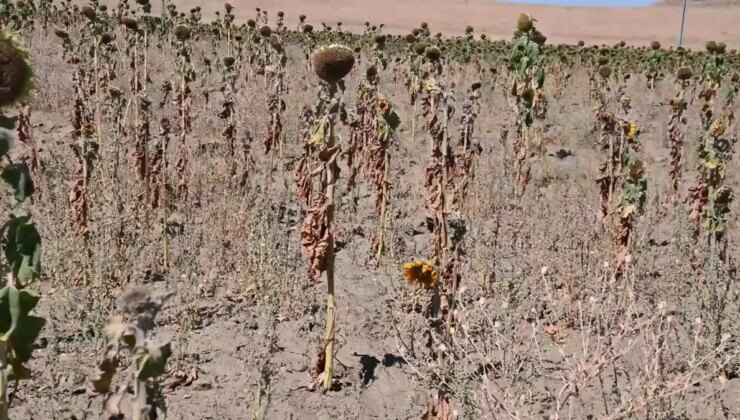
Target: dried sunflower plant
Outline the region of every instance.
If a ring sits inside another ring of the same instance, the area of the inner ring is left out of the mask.
[[[726,259],[726,247],[727,215],[734,197],[734,191],[725,182],[729,162],[732,157],[736,140],[733,129],[734,123],[734,104],[740,77],[733,75],[727,97],[722,106],[717,107],[715,103],[717,95],[728,72],[724,45],[710,41],[707,45],[707,56],[701,77],[702,89],[699,95],[702,101],[701,112],[701,122],[702,132],[697,145],[697,177],[695,183],[689,190],[690,218],[694,224],[693,237],[697,245],[703,229],[706,233],[706,243],[708,254],[713,266]],[[706,263],[701,258],[695,255],[693,259],[694,268],[700,272]]]
[[[683,128],[687,123],[687,118],[685,112],[688,106],[688,101],[686,95],[686,90],[690,86],[693,75],[691,68],[687,67],[681,67],[676,71],[675,88],[675,97],[670,101],[671,111],[671,115],[668,124],[668,142],[670,153],[670,168],[669,173],[671,190],[674,197],[673,201],[675,205],[682,174],[685,158],[684,144],[685,128]]]
[[[325,271],[327,282],[326,305],[326,336],[317,356],[318,365],[323,365],[323,371],[314,372],[313,385],[320,384],[324,392],[332,390],[336,325],[335,301],[334,232],[334,224],[337,195],[336,191],[339,173],[337,160],[342,150],[336,130],[339,123],[347,123],[347,113],[342,97],[345,87],[342,79],[351,71],[355,63],[355,59],[352,49],[336,43],[317,49],[312,58],[314,71],[321,81],[317,92],[318,100],[313,111],[315,118],[313,133],[305,149],[305,153],[298,165],[306,165],[311,171],[301,172],[302,178],[297,179],[301,196],[301,201],[310,203],[307,214],[301,225],[301,240],[303,247],[309,258],[309,279],[313,282],[318,282]],[[311,181],[303,178],[317,176],[322,190],[314,192],[300,188],[301,185],[311,185]]]
[[[547,106],[543,88],[545,83],[546,70],[543,64],[543,48],[546,38],[534,25],[535,21],[529,14],[523,13],[518,17],[517,27],[508,57],[508,70],[512,81],[510,91],[513,100],[511,104],[515,113],[515,138],[513,144],[515,177],[519,194],[523,194],[531,177],[531,170],[529,162],[529,156],[532,151],[541,151],[542,137],[540,130],[535,130],[535,120],[545,119]]]
[[[88,393],[92,395],[108,395],[105,404],[105,418],[120,418],[129,417],[134,420],[152,420],[165,417],[165,408],[157,378],[164,374],[167,361],[172,354],[171,343],[155,344],[148,335],[156,325],[155,319],[169,295],[156,296],[144,288],[131,288],[123,294],[119,300],[119,309],[122,314],[111,319],[105,329],[106,345],[104,354],[98,365],[99,370],[88,386]],[[117,388],[113,387],[119,369],[128,357],[130,364]],[[130,407],[131,413],[126,413],[124,407]],[[128,394],[133,387],[133,398]]]

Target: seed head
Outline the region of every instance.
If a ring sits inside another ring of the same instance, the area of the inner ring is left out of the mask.
[[[440,60],[442,56],[442,51],[438,48],[434,46],[431,46],[426,48],[425,53],[426,58],[430,60],[431,61],[435,62]]]
[[[136,19],[129,17],[126,17],[122,18],[121,23],[128,29],[135,31],[138,29],[138,23]]]
[[[247,22],[247,26],[250,28],[255,28],[256,26],[256,22],[252,19],[248,19]]]
[[[105,13],[107,10],[107,5],[100,5],[98,8],[100,11]]]
[[[268,38],[272,34],[272,30],[271,29],[268,25],[265,25],[260,28],[259,32],[263,37]]]
[[[411,44],[415,43],[417,39],[416,35],[412,34],[407,34],[405,37],[405,41],[410,44]]]
[[[67,39],[69,38],[69,34],[65,31],[60,29],[55,29],[54,32],[56,36],[62,39]]]
[[[234,65],[235,61],[234,57],[228,56],[226,57],[224,57],[223,62],[226,67],[231,67]]]
[[[522,32],[527,32],[531,30],[534,26],[533,19],[529,14],[525,13],[521,13],[517,20],[517,29]]]
[[[303,28],[303,32],[309,34],[307,33],[312,33],[313,29],[313,26],[309,24],[305,24]]]
[[[421,33],[420,29],[416,28],[414,28],[411,33],[416,37]]]
[[[100,42],[105,45],[109,44],[113,39],[112,35],[109,33],[103,33],[100,37]]]
[[[599,75],[604,79],[609,78],[612,72],[612,70],[610,66],[606,65],[601,65],[598,70]]]
[[[15,35],[3,30],[0,33],[0,107],[11,105],[25,97],[33,86],[32,82],[33,72],[30,61],[28,52],[22,47]]]
[[[355,58],[352,50],[343,45],[333,44],[321,48],[313,54],[313,60],[314,70],[318,77],[329,83],[334,83],[345,77],[351,70],[355,62]]]
[[[609,61],[607,57],[603,56],[599,56],[597,60],[597,63],[601,66],[606,65]]]
[[[427,22],[423,22],[420,24],[420,28],[424,30],[427,30],[428,28],[428,24]]]
[[[229,3],[225,3],[224,6],[225,10],[227,13],[231,12],[232,9],[233,11],[233,6]]]
[[[717,45],[716,49],[716,53],[720,54],[724,54],[726,51],[726,44],[722,42],[718,42]]]
[[[90,20],[94,20],[96,17],[96,13],[94,8],[90,6],[86,5],[80,9],[82,14]]]
[[[278,35],[276,34],[271,34],[269,38],[269,42],[272,47],[277,51],[282,51],[283,49],[281,41]]]
[[[693,75],[691,68],[686,67],[682,67],[677,70],[677,74],[676,76],[678,80],[680,80],[685,81],[690,79]]]
[[[531,107],[533,103],[535,93],[533,88],[529,87],[526,87],[522,92],[521,97],[524,102],[529,106]]]
[[[474,32],[474,28],[472,26],[468,25],[465,29],[465,34],[472,34]]]
[[[532,33],[531,38],[531,40],[535,43],[541,46],[542,44],[543,46],[547,39],[547,37],[538,30],[536,30]]]
[[[708,41],[705,47],[708,52],[712,53],[716,52],[717,48],[717,43],[714,41]]]
[[[178,40],[183,41],[189,40],[191,36],[191,32],[189,28],[185,25],[179,24],[181,25],[176,26],[174,30],[175,35]]]
[[[301,14],[300,16],[299,14],[299,20],[301,23],[305,21],[306,17],[306,15],[305,14]]]
[[[277,14],[278,17],[283,18],[285,14],[284,13],[283,11],[278,11]]]
[[[585,42],[583,40],[579,40],[578,42],[578,46],[581,47],[585,46]]]
[[[421,55],[423,55],[424,54],[427,47],[427,44],[422,42],[417,42],[419,43],[414,44],[413,48],[416,54]]]

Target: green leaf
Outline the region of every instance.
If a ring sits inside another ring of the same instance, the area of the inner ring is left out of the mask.
[[[15,129],[16,125],[17,117],[8,117],[1,115],[0,116],[0,128],[3,128],[11,131]]]
[[[41,236],[33,223],[28,223],[30,216],[22,215],[18,217],[12,215],[10,220],[3,228],[2,234],[5,245],[5,256],[8,263],[12,269],[17,281],[19,288],[23,288],[40,276],[41,268]]]
[[[0,128],[0,158],[4,156],[9,152],[12,139],[13,139],[13,132],[4,128]]]
[[[540,90],[544,85],[545,79],[545,72],[543,68],[539,68],[536,75],[536,80],[537,86]]]
[[[12,351],[8,353],[9,373],[14,380],[27,379],[30,372],[23,364],[31,358],[33,346],[45,324],[45,319],[29,315],[39,301],[39,296],[27,290],[20,290],[11,286],[6,286],[0,293],[0,329],[3,333],[2,341],[8,342]]]
[[[34,193],[34,186],[27,163],[23,162],[6,166],[0,174],[0,176],[3,180],[13,191],[14,197],[17,202],[21,202]]]

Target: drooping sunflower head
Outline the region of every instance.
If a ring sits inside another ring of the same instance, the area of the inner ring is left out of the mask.
[[[527,32],[532,29],[534,25],[532,17],[526,13],[521,13],[517,20],[517,29],[522,32]]]
[[[121,19],[121,23],[128,29],[134,31],[138,30],[138,23],[136,19],[129,17],[125,17]]]
[[[190,28],[189,28],[185,25],[180,25],[176,26],[174,29],[174,33],[177,39],[181,41],[185,41],[191,38],[191,33]]]
[[[427,44],[423,42],[418,42],[413,45],[413,49],[416,54],[419,55],[423,55],[427,47]]]
[[[610,77],[612,73],[612,68],[608,65],[601,65],[598,70],[599,75],[603,78],[606,79]]]
[[[629,176],[632,180],[639,181],[644,177],[645,173],[645,166],[642,160],[637,159],[629,163],[628,168],[628,172]]]
[[[468,35],[473,33],[474,32],[474,28],[470,25],[467,25],[465,29],[465,34]]]
[[[531,87],[527,87],[522,91],[521,96],[522,100],[529,106],[531,107],[534,101],[535,91]]]
[[[436,286],[439,281],[439,276],[431,261],[421,259],[423,260],[417,260],[404,264],[403,269],[405,278],[408,284],[416,284],[420,287],[429,288]]]
[[[650,45],[651,49],[654,50],[659,50],[661,47],[661,43],[658,41],[652,41]]]
[[[28,93],[32,88],[33,71],[28,53],[23,47],[17,37],[13,34],[4,30],[0,30],[0,107],[9,106],[25,98]]]
[[[712,201],[719,204],[727,205],[731,204],[734,200],[734,193],[731,188],[726,186],[722,186],[716,190],[712,197]]]
[[[83,15],[90,20],[94,20],[96,17],[96,12],[94,8],[90,6],[86,5],[85,4],[80,10]]]
[[[327,82],[334,83],[342,79],[350,72],[354,65],[355,61],[355,57],[351,49],[343,45],[336,44],[332,44],[321,48],[313,54],[313,60],[314,70],[318,77]]]
[[[693,75],[691,68],[687,67],[682,67],[677,70],[677,74],[676,76],[678,80],[686,81],[687,80],[691,79]]]
[[[270,27],[266,25],[263,25],[259,30],[260,35],[261,35],[266,38],[270,37],[270,36],[272,33],[272,31]]]
[[[442,55],[442,51],[438,48],[434,46],[433,46],[425,48],[425,52],[426,58],[433,62],[439,61],[441,59]]]

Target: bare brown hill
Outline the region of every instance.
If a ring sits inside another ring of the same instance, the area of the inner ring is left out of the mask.
[[[323,22],[333,25],[340,21],[350,30],[360,30],[366,21],[385,24],[390,33],[405,33],[423,21],[428,22],[433,31],[448,35],[461,34],[466,25],[473,25],[477,32],[500,38],[510,37],[517,14],[528,11],[539,21],[538,25],[553,43],[575,43],[581,40],[591,43],[615,43],[623,40],[631,44],[644,45],[656,39],[665,45],[676,45],[682,7],[674,5],[639,8],[609,8],[561,7],[502,3],[483,0],[377,0],[372,2],[356,0],[272,0],[268,1],[234,0],[238,19],[244,21],[254,16],[255,6],[274,12],[285,11],[288,24],[295,24],[298,14],[307,14],[309,22],[316,24]],[[740,47],[740,26],[735,24],[740,18],[740,8],[701,7],[688,9],[684,44],[693,47],[700,47],[708,40],[722,40],[732,48]],[[224,7],[221,2],[199,2],[188,0],[177,2],[179,7],[184,9],[200,4],[207,17]],[[723,4],[740,2],[740,0],[723,0]],[[691,3],[705,3],[706,1],[695,0]]]

